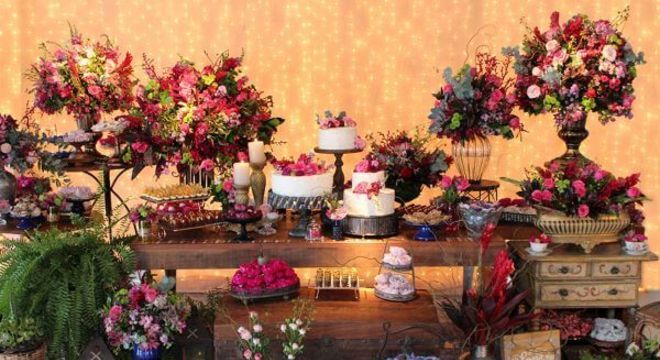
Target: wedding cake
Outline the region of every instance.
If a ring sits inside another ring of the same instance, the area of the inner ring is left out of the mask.
[[[344,204],[347,207],[349,216],[362,217],[376,217],[394,214],[395,192],[393,189],[385,188],[385,173],[380,163],[376,160],[368,158],[358,163],[352,175],[351,188],[344,190],[343,196]]]
[[[320,127],[318,137],[318,148],[322,150],[350,150],[362,147],[356,142],[360,142],[357,133],[356,122],[343,111],[339,113],[336,117],[330,111],[326,111],[323,118],[317,115],[317,122]]]
[[[274,161],[273,163],[275,170],[271,177],[271,189],[274,194],[282,196],[295,197],[315,197],[327,195],[332,192],[333,180],[333,176],[330,167],[325,166],[324,162],[315,162],[313,154],[301,154],[297,161],[288,160]]]

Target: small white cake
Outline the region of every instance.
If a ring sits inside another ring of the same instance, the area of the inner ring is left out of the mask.
[[[298,176],[290,176],[274,173],[271,175],[271,190],[277,195],[293,197],[312,197],[323,196],[332,192],[333,178],[333,173],[329,171],[320,175]]]
[[[377,172],[354,172],[352,175],[352,188],[355,188],[359,183],[365,182],[369,184],[377,182],[381,183],[381,186],[385,184],[385,171],[379,171]]]
[[[352,189],[348,189],[344,190],[344,204],[348,210],[348,214],[352,216],[363,217],[374,217],[390,215],[394,213],[395,193],[393,189],[385,188],[380,190],[379,195],[373,196],[370,200],[367,194],[355,194]]]
[[[324,150],[351,150],[356,148],[355,142],[357,135],[357,127],[336,127],[338,128],[319,129],[318,138],[318,148]]]

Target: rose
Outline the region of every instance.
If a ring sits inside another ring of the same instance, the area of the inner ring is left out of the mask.
[[[354,141],[354,145],[356,149],[361,150],[365,148],[366,146],[366,142],[362,137],[358,136],[356,136]]]
[[[253,326],[253,330],[255,333],[259,333],[263,331],[263,329],[262,325],[258,324],[256,324]]]
[[[92,85],[88,87],[88,92],[93,96],[98,99],[101,99],[102,91],[101,87],[100,87],[96,85]]]
[[[252,358],[252,353],[249,349],[245,349],[245,352],[244,350],[243,355],[244,359],[249,360]]]
[[[626,193],[629,197],[634,198],[636,198],[640,196],[641,195],[641,191],[636,187],[632,187],[628,189],[627,189]]]
[[[541,90],[539,86],[535,85],[532,85],[528,87],[526,93],[529,99],[534,99],[538,98],[541,94]]]
[[[578,216],[582,218],[583,218],[589,215],[590,210],[587,204],[581,204],[578,208]]]
[[[602,55],[604,59],[610,62],[612,62],[616,59],[617,55],[617,51],[615,46],[610,44],[603,46],[602,53]]]
[[[148,150],[149,146],[147,143],[143,142],[138,142],[131,144],[131,148],[136,152],[142,154],[146,152]]]
[[[453,183],[453,179],[450,176],[444,175],[441,180],[441,186],[445,189],[447,189],[451,187]]]
[[[249,157],[246,153],[241,151],[237,153],[237,160],[240,162],[245,162],[249,161]]]
[[[7,154],[11,152],[12,148],[11,144],[7,143],[3,143],[0,147],[0,151],[5,154]]]
[[[546,190],[534,190],[531,195],[531,196],[534,201],[541,202],[551,201],[552,199],[552,194],[550,191]]]
[[[517,117],[515,116],[510,119],[509,124],[510,127],[515,130],[520,128],[520,119]]]
[[[461,177],[459,177],[455,180],[457,180],[457,190],[459,191],[463,191],[467,190],[470,186],[469,180],[466,180],[468,179]]]
[[[583,198],[586,194],[586,189],[585,184],[583,181],[579,180],[575,180],[574,182],[573,180],[572,186],[578,198]]]
[[[205,171],[209,172],[213,170],[215,165],[212,159],[204,159],[200,164],[200,168]]]
[[[547,189],[553,189],[555,186],[554,179],[552,178],[545,178],[543,182],[543,187]]]
[[[560,47],[560,45],[558,41],[553,39],[553,40],[548,41],[545,45],[546,50],[550,53],[554,52],[556,50]]]
[[[538,67],[534,67],[532,70],[532,75],[538,77],[540,77],[542,74],[542,72],[540,68]]]

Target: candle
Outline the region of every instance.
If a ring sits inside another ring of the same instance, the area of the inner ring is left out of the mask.
[[[249,157],[250,163],[255,164],[264,164],[266,161],[266,157],[264,147],[264,143],[261,141],[255,140],[248,143],[248,147]]]
[[[234,185],[241,186],[250,186],[250,168],[248,163],[244,162],[238,162],[233,164],[233,181]]]

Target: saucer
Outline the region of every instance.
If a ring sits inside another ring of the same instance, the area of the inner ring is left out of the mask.
[[[549,255],[549,254],[553,251],[548,248],[547,247],[545,251],[539,252],[532,251],[531,247],[529,247],[525,249],[526,252],[531,255],[540,257]]]
[[[623,252],[628,255],[634,256],[638,256],[647,254],[650,251],[647,249],[640,251],[634,251],[623,248]]]

